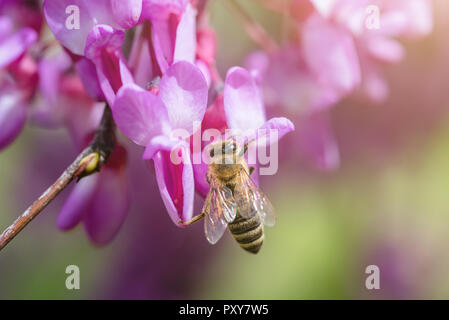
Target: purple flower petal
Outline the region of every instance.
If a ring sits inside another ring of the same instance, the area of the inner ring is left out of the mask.
[[[170,151],[161,151],[153,157],[157,181],[162,198],[170,217],[177,226],[181,226],[178,222],[178,220],[187,221],[191,219],[193,215],[193,206],[195,185],[192,165],[190,159],[190,153],[187,146],[182,148],[182,155],[185,160],[185,163],[174,164],[170,158]]]
[[[194,122],[199,122],[203,119],[207,104],[208,90],[206,81],[201,71],[194,65],[188,62],[181,61],[172,65],[166,72],[162,78],[159,87],[159,96],[167,108],[170,123],[173,129],[185,129],[192,135],[193,129]]]
[[[314,164],[318,169],[325,170],[334,170],[339,166],[340,160],[339,150],[331,125],[328,112],[315,112],[305,117],[298,127],[298,134],[300,147],[302,152],[312,164]]]
[[[206,197],[209,191],[210,187],[208,181],[207,183],[206,175],[208,171],[208,165],[202,161],[200,164],[193,164],[193,168],[195,181],[195,191],[203,197]]]
[[[124,134],[135,143],[143,146],[147,146],[151,139],[156,136],[169,131],[168,118],[167,109],[159,98],[153,94],[140,88],[136,85],[132,84],[124,85],[118,92],[112,108],[113,116],[117,125]]]
[[[61,84],[63,80],[63,74],[71,67],[72,62],[68,54],[62,49],[55,54],[44,55],[38,62],[39,85],[39,89],[42,98],[30,109],[30,116],[32,123],[48,128],[55,128],[63,124],[64,116],[67,112],[68,108],[67,103],[61,103]]]
[[[172,14],[178,15],[181,14],[187,5],[189,0],[143,0],[143,4],[142,15],[144,18],[153,19],[168,19],[169,15]]]
[[[293,114],[299,114],[320,109],[328,108],[334,105],[341,98],[341,94],[336,90],[328,85],[323,85],[318,78],[308,67],[304,59],[301,49],[295,46],[283,48],[271,56],[266,70],[263,61],[258,63],[259,71],[257,77],[264,75],[263,81],[264,99],[266,104],[273,107],[281,107]],[[253,58],[251,67],[257,66]],[[258,59],[263,60],[263,56]]]
[[[259,50],[261,51],[256,51],[252,53],[245,59],[244,66],[249,70],[250,70],[253,76],[256,80],[258,84],[263,82],[270,64],[270,59],[268,55],[265,51]]]
[[[142,10],[142,0],[112,0],[111,3],[112,9],[115,19],[120,26],[125,29],[128,29],[136,25],[139,21]]]
[[[366,40],[366,46],[369,51],[370,55],[382,61],[389,63],[395,63],[401,61],[405,55],[405,50],[403,46],[397,41],[387,37],[379,36],[373,36]]]
[[[130,83],[134,83],[133,77],[127,67],[121,52],[121,47],[124,41],[124,32],[113,28],[107,25],[96,25],[89,33],[86,41],[85,56],[90,59],[95,63],[100,86],[109,104],[112,105],[117,91],[125,84]]]
[[[23,104],[20,97],[20,93],[8,90],[1,90],[0,93],[0,150],[7,146],[15,140],[22,130],[25,124],[27,116],[27,106]]]
[[[386,100],[389,94],[389,88],[387,82],[385,78],[381,73],[376,64],[372,61],[368,59],[364,59],[363,68],[363,74],[364,76],[362,84],[362,90],[372,102],[380,103]]]
[[[94,61],[100,60],[103,58],[104,50],[108,50],[112,52],[120,51],[122,46],[124,42],[125,36],[123,31],[115,29],[108,25],[95,25],[89,32],[86,39],[86,44],[84,52],[85,56],[90,59]]]
[[[183,142],[182,140],[174,139],[164,135],[160,135],[162,136],[157,136],[151,139],[149,143],[146,147],[144,153],[142,157],[144,160],[148,160],[153,159],[153,158],[156,154],[157,153],[162,150],[166,150],[168,151],[173,150]]]
[[[321,14],[326,17],[330,15],[337,1],[333,0],[324,1],[320,0],[309,0],[315,7],[317,11]]]
[[[289,119],[282,117],[277,118],[273,118],[269,120],[258,129],[253,137],[251,136],[249,140],[253,139],[257,139],[257,146],[267,146],[276,143],[286,134],[296,129],[294,125]]]
[[[85,228],[91,240],[98,245],[104,245],[111,241],[119,230],[128,212],[130,201],[127,185],[127,177],[124,171],[104,167],[99,175],[100,179],[97,191],[94,198],[91,202],[88,213],[84,216],[83,220]]]
[[[86,213],[91,202],[95,195],[99,182],[99,175],[93,175],[84,178],[77,183],[66,200],[57,218],[57,226],[62,230],[69,230],[75,227],[81,220]]]
[[[48,24],[55,37],[67,48],[74,53],[80,55],[84,54],[85,45],[88,34],[93,27],[98,24],[104,24],[109,25],[115,28],[119,27],[114,19],[110,0],[97,0],[93,1],[87,0],[44,0],[44,13]],[[77,11],[79,14],[79,26],[75,20]]]
[[[155,56],[160,68],[161,72],[164,73],[169,67],[173,62],[175,41],[176,35],[174,31],[176,22],[172,19],[168,20],[158,20],[160,19],[152,21],[152,35],[153,45]]]
[[[316,74],[323,83],[328,85],[342,93],[348,93],[360,84],[361,77],[358,56],[352,36],[347,31],[340,27],[333,25],[318,15],[314,15],[308,19],[303,28],[303,39],[304,57],[312,71]]]
[[[143,33],[143,28],[136,28],[135,40],[136,39],[133,43],[129,59],[129,65],[133,75],[135,83],[144,88],[150,83],[155,76],[153,62],[150,51],[150,41]]]
[[[432,12],[432,2],[427,0],[416,0],[415,1],[399,0],[387,5],[391,11],[386,14],[401,16],[404,22],[399,34],[411,38],[416,38],[425,36],[432,32],[434,23],[434,16]],[[384,26],[383,20],[384,14],[382,14],[382,29],[388,32],[388,26]]]
[[[33,29],[29,28],[23,28],[18,31],[12,35],[0,41],[0,68],[3,68],[17,59],[27,50],[29,46],[35,42],[37,38],[37,33]]]
[[[92,61],[86,58],[81,58],[75,65],[76,71],[80,78],[86,91],[92,98],[96,100],[103,101],[105,98],[100,85],[95,65]]]
[[[196,17],[197,11],[191,6],[193,5],[188,4],[185,10],[177,27],[173,62],[182,61],[187,61],[193,64],[195,60],[196,48]]]
[[[46,56],[40,59],[38,64],[39,80],[39,89],[41,93],[50,104],[55,105],[58,97],[60,94],[60,85],[61,77],[65,71],[69,69],[72,63],[72,62],[69,56],[65,51],[61,49],[56,55]],[[53,110],[52,112],[57,112],[57,110]],[[57,108],[61,108],[61,106],[57,106]]]
[[[13,28],[13,24],[10,17],[4,16],[0,16],[0,43],[9,36],[12,32]]]
[[[265,111],[259,89],[250,73],[245,69],[238,67],[234,67],[229,70],[226,77],[224,92],[224,107],[228,126],[232,129],[243,130],[255,130],[264,124],[265,120]]]

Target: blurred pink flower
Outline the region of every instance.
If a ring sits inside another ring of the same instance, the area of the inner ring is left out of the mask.
[[[416,0],[412,1],[406,0],[342,0],[324,1],[312,0],[319,14],[335,26],[342,27],[353,37],[357,46],[357,51],[362,72],[362,90],[374,101],[384,101],[388,94],[388,86],[380,70],[381,64],[398,62],[402,59],[405,53],[402,45],[398,42],[396,38],[418,38],[429,34],[433,28],[432,6],[430,0]]]
[[[34,30],[38,33],[40,32],[43,24],[43,17],[41,9],[41,0],[2,0],[0,3],[0,9],[1,15],[6,16],[12,20],[15,28],[17,29],[21,28],[26,27],[30,28]]]
[[[20,91],[17,91],[14,87],[7,85],[1,85],[0,88],[0,150],[6,147],[15,140],[22,130],[26,122],[28,106],[26,101],[23,100]]]
[[[197,41],[196,48],[196,62],[197,66],[201,69],[207,81],[209,86],[214,84],[218,84],[222,82],[216,68],[216,62],[217,42],[216,35],[215,31],[210,24],[208,15],[204,11],[197,17],[198,23],[197,22],[196,37]]]
[[[405,0],[332,0],[328,1],[312,0],[291,0],[285,11],[285,2],[265,0],[266,6],[284,15],[293,22],[291,38],[279,50],[267,53],[258,51],[248,56],[245,64],[253,73],[261,84],[264,92],[264,98],[268,106],[281,108],[298,121],[298,139],[301,151],[305,157],[311,159],[320,169],[335,169],[339,163],[339,154],[326,109],[330,108],[360,87],[368,97],[375,101],[383,101],[388,93],[388,87],[381,73],[381,64],[397,62],[404,56],[404,48],[395,38],[416,38],[430,33],[433,25],[430,0],[409,1]],[[377,19],[378,24],[370,19]]]
[[[59,214],[57,221],[58,227],[62,230],[69,230],[75,227],[78,223],[83,222],[84,226],[89,237],[93,242],[99,245],[104,245],[112,240],[120,228],[128,212],[130,201],[130,197],[128,189],[128,180],[126,170],[126,151],[122,146],[118,145],[101,171],[97,174],[83,178],[74,188],[65,202]]]
[[[340,160],[338,146],[331,127],[330,118],[327,109],[336,104],[341,98],[343,93],[322,82],[316,74],[310,68],[303,57],[299,47],[293,46],[269,54],[259,51],[253,53],[246,59],[246,64],[262,87],[266,104],[270,107],[268,111],[273,114],[276,109],[281,109],[296,122],[297,131],[294,139],[291,143],[300,147],[298,148],[291,148],[291,152],[286,153],[302,156],[315,167],[322,170],[332,170],[338,168]],[[285,151],[280,155],[286,155]]]
[[[17,29],[12,20],[1,11],[5,7],[0,5],[0,149],[4,148],[14,141],[20,133],[25,124],[28,111],[29,102],[35,91],[37,83],[37,73],[35,61],[26,52],[37,39],[37,32],[33,29],[25,26]]]
[[[79,150],[85,142],[86,136],[93,132],[98,125],[104,108],[104,103],[98,103],[88,96],[81,80],[76,73],[72,71],[73,65],[69,56],[63,49],[55,53],[53,52],[45,53],[38,63],[40,99],[34,104],[31,110],[31,119],[35,124],[49,128],[64,126],[69,132],[74,142]]]

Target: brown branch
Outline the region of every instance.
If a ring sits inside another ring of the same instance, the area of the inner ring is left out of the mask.
[[[95,172],[99,171],[101,167],[107,160],[113,151],[115,146],[115,135],[114,131],[115,127],[109,106],[106,106],[99,126],[92,141],[77,157],[73,162],[53,184],[19,217],[7,228],[0,235],[0,251],[31,221],[75,178],[80,179]]]

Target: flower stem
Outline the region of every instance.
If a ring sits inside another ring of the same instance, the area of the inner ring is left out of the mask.
[[[112,118],[112,114],[109,106],[106,106],[99,126],[92,141],[77,157],[72,164],[68,166],[62,174],[35,202],[6,229],[0,235],[0,251],[57,196],[75,178],[80,179],[95,172],[98,172],[102,166],[107,160],[114,149],[116,140],[115,135],[115,125]],[[97,159],[97,162],[94,162],[90,159]],[[96,164],[94,169],[92,163]]]

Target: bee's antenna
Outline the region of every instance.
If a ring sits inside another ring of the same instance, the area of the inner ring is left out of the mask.
[[[250,140],[245,143],[243,148],[242,149],[241,155],[244,156],[242,155],[246,154],[247,151],[249,147],[249,144],[255,141],[256,139],[254,138]]]

